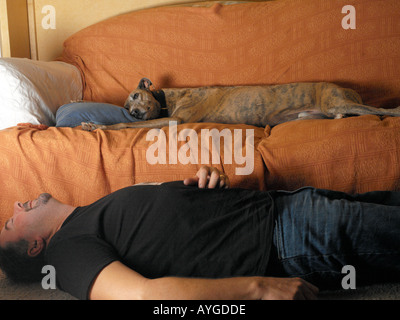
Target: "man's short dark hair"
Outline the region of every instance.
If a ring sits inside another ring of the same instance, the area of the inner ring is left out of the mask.
[[[29,257],[28,252],[29,243],[25,240],[21,240],[14,243],[8,243],[3,247],[0,246],[0,267],[8,278],[17,283],[28,283],[41,281],[43,277],[41,270],[45,264],[44,257],[44,250],[34,257]]]

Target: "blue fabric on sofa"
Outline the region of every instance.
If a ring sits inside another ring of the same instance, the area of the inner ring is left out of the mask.
[[[139,120],[131,116],[127,110],[121,107],[112,104],[92,102],[77,102],[64,105],[59,108],[56,114],[56,127],[73,127],[80,126],[82,122],[91,122],[95,124],[109,125],[119,123],[135,122]]]

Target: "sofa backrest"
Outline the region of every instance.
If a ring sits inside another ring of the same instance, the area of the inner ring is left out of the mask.
[[[325,81],[352,88],[360,93],[365,103],[376,106],[391,107],[400,105],[400,25],[398,19],[400,0],[352,0],[351,4],[355,10],[355,20],[348,20],[350,11],[342,10],[350,2],[346,0],[277,0],[272,1],[225,5],[217,4],[210,7],[177,6],[148,9],[121,15],[96,24],[77,33],[65,41],[62,60],[76,65],[81,71],[85,82],[84,99],[122,105],[131,90],[136,88],[141,77],[149,77],[156,87],[193,87],[213,85],[237,85],[280,84],[294,82]],[[344,29],[341,23],[355,22],[355,29]]]

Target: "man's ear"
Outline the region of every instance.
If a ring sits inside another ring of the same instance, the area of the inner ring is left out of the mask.
[[[148,78],[142,78],[139,83],[138,87],[136,88],[144,90],[149,90],[151,85],[152,85],[151,79],[150,81]]]
[[[43,239],[37,239],[35,240],[34,240],[29,243],[28,252],[28,256],[32,257],[36,257],[37,255],[41,253],[45,246],[45,241],[44,243]]]

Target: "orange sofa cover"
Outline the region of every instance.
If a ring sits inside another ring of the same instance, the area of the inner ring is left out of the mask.
[[[369,115],[336,120],[307,120],[285,123],[275,127],[270,131],[270,135],[258,145],[258,151],[262,154],[267,170],[265,177],[266,187],[272,189],[294,190],[304,186],[313,186],[319,188],[329,189],[351,193],[361,193],[378,190],[400,190],[400,118],[389,117],[383,120],[376,116]]]
[[[332,82],[356,90],[367,104],[384,107],[400,106],[400,25],[398,21],[400,0],[328,0],[278,0],[263,2],[229,5],[216,4],[210,7],[164,7],[133,12],[104,21],[80,31],[68,39],[64,45],[65,49],[61,59],[79,67],[84,76],[85,86],[84,99],[122,105],[129,93],[135,88],[142,77],[149,77],[157,87],[194,87],[212,85],[251,85],[314,81]],[[342,14],[342,7],[352,4],[356,10],[356,29],[344,30],[341,24],[346,14]]]

